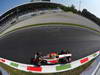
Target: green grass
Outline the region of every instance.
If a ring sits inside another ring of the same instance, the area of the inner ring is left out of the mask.
[[[55,73],[43,74],[39,74],[28,72],[20,71],[16,69],[10,67],[4,64],[0,63],[0,66],[6,70],[6,71],[10,73],[10,75],[78,75],[88,67],[94,60],[91,61],[79,67],[72,70],[67,71],[65,72]]]
[[[82,28],[84,28],[95,31],[98,33],[100,33],[100,31],[99,31],[94,28],[89,27],[77,24],[67,23],[60,23],[62,22],[58,23],[52,22],[54,23],[46,23],[34,24],[29,25],[22,27],[14,29],[6,33],[5,34],[18,30],[24,28],[35,26],[45,26],[46,24],[46,26],[55,24],[58,25],[63,25],[70,26],[74,26]],[[1,35],[3,32],[0,33]]]

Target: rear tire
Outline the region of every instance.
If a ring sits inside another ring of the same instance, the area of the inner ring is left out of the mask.
[[[42,66],[43,65],[47,65],[47,61],[46,60],[42,60],[44,61],[41,61]]]

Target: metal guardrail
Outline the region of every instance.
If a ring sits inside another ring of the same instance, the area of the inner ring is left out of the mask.
[[[100,68],[100,54],[91,65],[84,71],[79,75],[96,75],[98,71]]]
[[[97,72],[96,70],[94,75],[100,75],[100,62],[98,67],[97,65],[98,70],[97,68]]]
[[[94,61],[99,62],[98,63],[95,69],[91,75],[97,75],[98,72],[100,68],[100,56]],[[94,63],[95,63],[96,62],[94,62]]]
[[[0,68],[0,75],[10,75],[8,72],[1,67]]]

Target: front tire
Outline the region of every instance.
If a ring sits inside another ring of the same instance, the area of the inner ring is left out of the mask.
[[[65,64],[68,63],[67,59],[66,58],[62,58],[57,61],[61,64]]]

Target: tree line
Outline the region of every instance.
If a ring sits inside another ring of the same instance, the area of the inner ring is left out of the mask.
[[[91,20],[96,23],[96,24],[100,26],[100,18],[99,18],[90,12],[86,9],[84,9],[81,11],[76,9],[74,5],[73,5],[69,7],[63,6],[59,7],[62,9],[66,12],[70,11],[77,14],[85,17]]]

